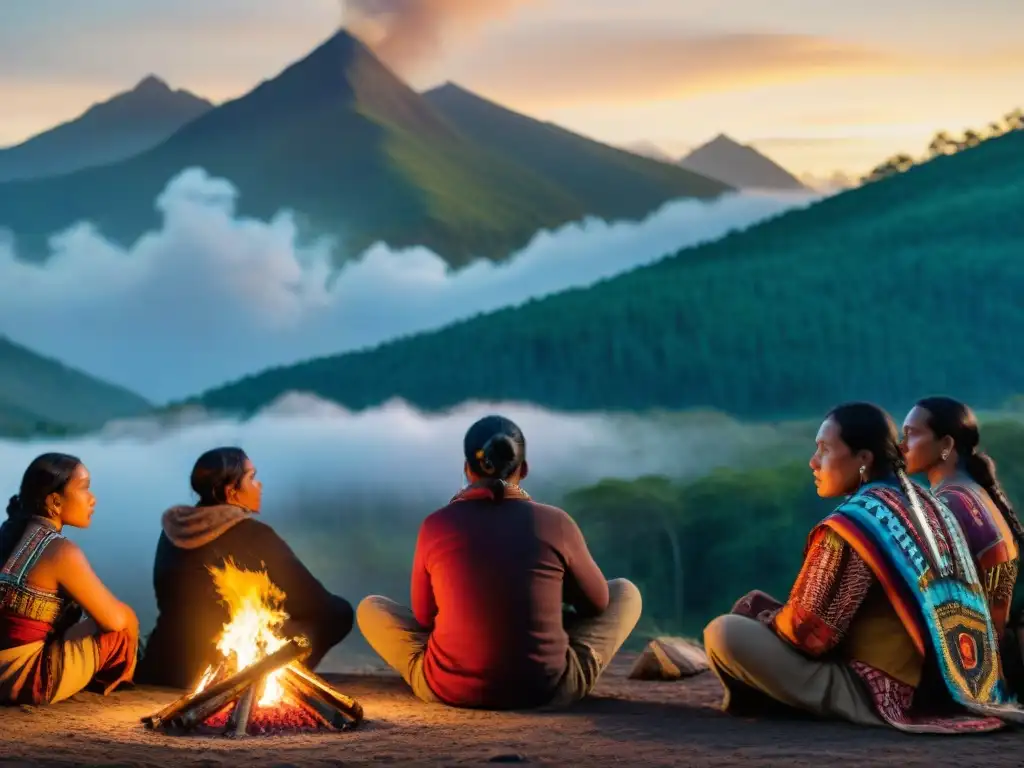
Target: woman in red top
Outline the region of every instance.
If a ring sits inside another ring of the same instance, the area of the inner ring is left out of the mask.
[[[0,704],[47,704],[68,698],[94,682],[102,686],[104,694],[133,677],[138,645],[138,621],[132,609],[117,599],[97,577],[81,549],[62,534],[65,527],[88,528],[96,505],[87,468],[76,457],[57,453],[40,455],[26,468],[19,494],[11,498],[7,511],[8,519],[0,528]],[[90,618],[82,622],[83,610]]]

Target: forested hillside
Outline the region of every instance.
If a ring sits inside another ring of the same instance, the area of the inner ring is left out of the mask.
[[[0,437],[29,437],[42,434],[58,434],[71,431],[99,428],[109,420],[142,415],[153,407],[141,397],[125,389],[95,378],[52,359],[38,354],[0,335]]]
[[[252,411],[290,390],[310,391],[357,409],[399,396],[431,410],[471,399],[522,400],[562,409],[629,409],[710,407],[753,418],[817,415],[841,399],[858,398],[898,405],[931,392],[950,392],[980,405],[995,405],[1024,391],[1024,301],[1024,132],[1015,132],[771,221],[584,290],[571,291],[367,350],[268,371],[201,395],[203,404],[220,410]]]

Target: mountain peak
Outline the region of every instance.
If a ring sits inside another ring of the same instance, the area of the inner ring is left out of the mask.
[[[172,90],[163,80],[150,73],[131,88],[93,105],[76,117],[32,137],[16,146],[0,150],[0,182],[60,175],[124,159],[159,144],[181,128],[213,107],[212,103],[185,90]]]
[[[454,94],[477,95],[467,90],[467,89],[452,81],[448,80],[426,92],[426,93],[441,94]]]
[[[342,27],[302,58],[289,65],[275,76],[262,82],[252,91],[236,100],[223,105],[209,119],[190,126],[188,130],[209,131],[216,125],[226,132],[245,130],[256,121],[283,114],[311,114],[310,125],[321,119],[311,117],[320,110],[331,109],[337,117],[343,112],[403,126],[423,136],[454,138],[452,131],[427,103],[382,62],[361,40]]]
[[[720,133],[704,145],[707,147],[745,147],[747,146],[724,133]]]
[[[808,188],[802,182],[782,167],[750,145],[744,144],[721,132],[709,141],[695,149],[680,161],[680,165],[698,173],[718,179],[735,187],[789,190],[803,190]]]
[[[131,92],[136,93],[162,93],[172,91],[166,82],[153,74],[149,74],[139,81]]]
[[[262,99],[269,98],[289,103],[295,108],[328,99],[354,100],[361,80],[366,80],[370,91],[375,86],[385,87],[383,74],[389,71],[360,40],[344,29],[340,29],[302,58],[292,63],[274,77],[263,81],[256,89],[245,97],[258,95]]]
[[[308,68],[316,64],[322,65],[337,64],[343,66],[347,66],[359,57],[365,56],[375,60],[376,58],[367,46],[345,29],[341,28],[318,46],[305,57],[291,66],[295,67]]]

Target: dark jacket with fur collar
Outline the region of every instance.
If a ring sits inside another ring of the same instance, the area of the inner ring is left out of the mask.
[[[208,567],[221,567],[229,556],[240,569],[259,570],[265,567],[271,580],[286,593],[285,609],[314,645],[308,664],[314,666],[324,654],[348,634],[353,624],[353,609],[347,601],[332,594],[315,578],[274,530],[237,506],[224,505],[207,507],[175,507],[164,513],[155,561],[153,579],[159,613],[155,628],[148,639],[135,678],[140,683],[185,688],[193,687],[207,664],[218,655],[214,644],[229,616],[216,591]]]

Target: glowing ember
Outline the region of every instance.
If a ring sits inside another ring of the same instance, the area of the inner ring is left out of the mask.
[[[271,709],[265,708],[257,709],[250,718],[246,730],[249,735],[266,735],[283,732],[316,732],[322,730],[320,723],[304,709],[286,698]],[[204,731],[221,731],[227,724],[237,703],[226,707],[202,723]]]
[[[216,589],[229,610],[229,621],[224,627],[216,646],[230,667],[236,672],[247,668],[285,645],[287,641],[277,634],[289,616],[282,608],[286,594],[272,583],[265,571],[250,571],[238,568],[229,558],[223,568],[210,567]],[[256,705],[257,709],[273,707],[282,701],[284,694],[280,681],[285,668],[281,667],[265,677],[260,698]],[[204,673],[194,692],[201,692],[216,679],[219,670],[212,665]]]
[[[223,568],[210,568],[214,583],[228,610],[228,619],[216,644],[222,658],[206,669],[195,689],[152,714],[141,718],[147,729],[193,732],[220,731],[224,736],[239,737],[247,735],[305,731],[342,731],[357,727],[363,720],[363,710],[358,701],[335,689],[302,664],[311,652],[310,640],[300,634],[287,638],[281,637],[288,615],[282,608],[285,594],[271,582],[265,571],[255,572],[238,568],[229,558]]]

